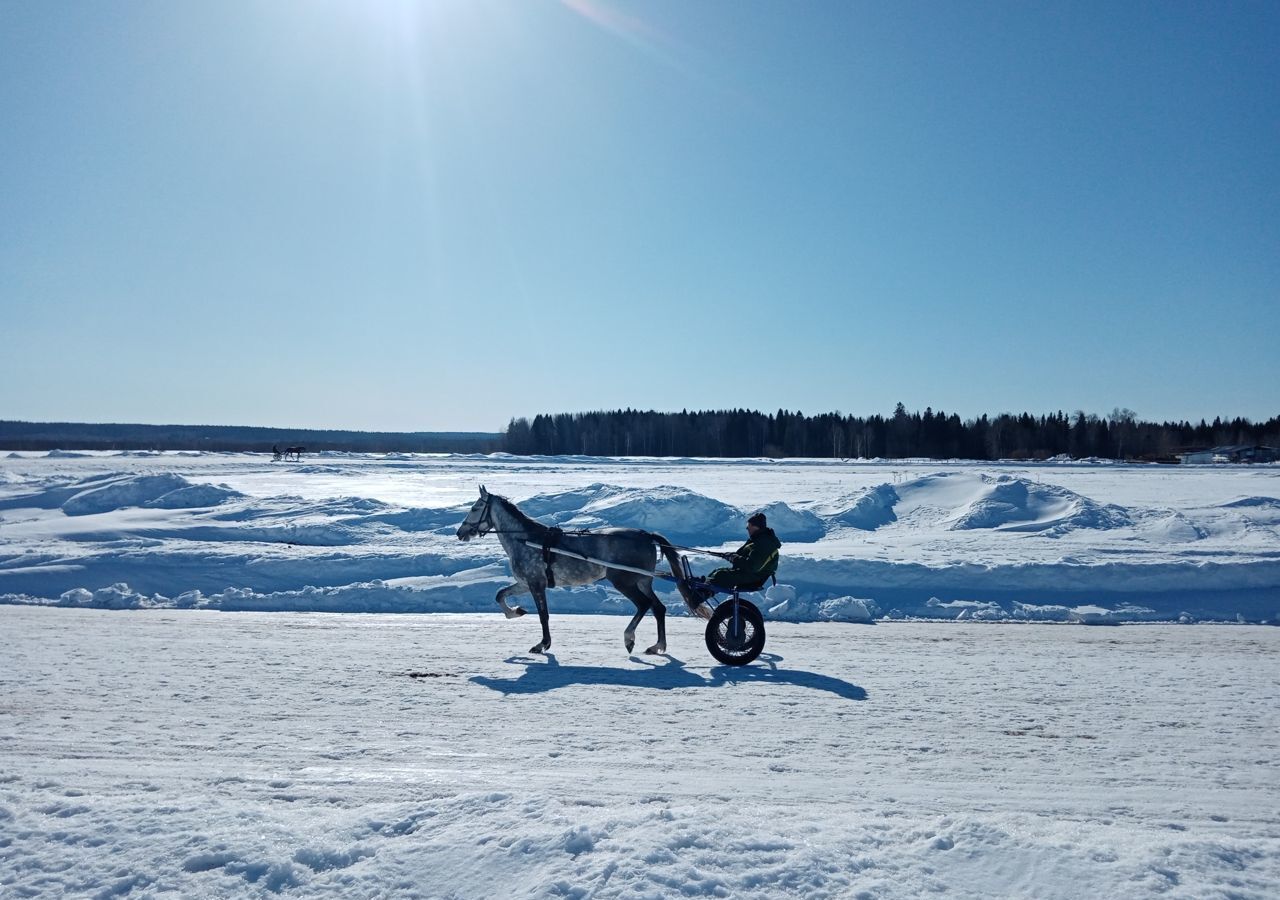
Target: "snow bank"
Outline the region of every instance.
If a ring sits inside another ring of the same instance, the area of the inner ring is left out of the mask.
[[[835,509],[830,512],[830,519],[834,523],[868,531],[872,531],[896,521],[895,505],[899,502],[900,498],[894,487],[888,484],[881,484],[863,491],[850,497],[843,498],[835,504]]]
[[[1210,534],[1206,529],[1178,511],[1165,509],[1136,512],[1130,523],[1136,525],[1139,532],[1148,540],[1166,543],[1179,543],[1202,540]]]
[[[394,586],[379,580],[336,587],[306,587],[299,590],[259,593],[246,588],[231,589],[206,597],[194,597],[194,607],[232,611],[265,611],[392,613],[472,612],[496,609],[492,599],[499,586],[496,578],[488,590],[478,591],[474,584],[453,586],[447,585],[428,590]]]
[[[1115,625],[1129,622],[1146,621],[1158,621],[1161,617],[1157,612],[1150,608],[1128,604],[1124,604],[1115,608],[1108,608],[1092,605],[1074,607],[1070,611],[1072,621],[1093,625],[1104,624]]]
[[[774,502],[763,506],[758,511],[765,513],[768,524],[783,543],[809,543],[821,540],[827,533],[826,523],[816,514],[808,510],[798,510],[782,502]]]
[[[1242,498],[1238,500],[1222,504],[1223,508],[1262,508],[1274,510],[1280,510],[1280,499],[1262,496],[1255,496]]]
[[[676,542],[709,545],[745,540],[745,518],[756,510],[739,508],[686,488],[667,485],[650,488],[632,488],[595,482],[583,488],[534,496],[520,503],[520,508],[534,518],[563,527],[590,529],[608,527],[636,528],[659,533]],[[783,502],[774,502],[758,508],[766,513],[769,523],[784,541],[809,542],[818,540],[826,533],[825,525],[816,514],[792,508]],[[459,511],[452,511],[455,525],[461,518]]]
[[[460,543],[453,536],[481,480],[519,498],[521,508],[542,522],[568,528],[634,527],[654,531],[687,546],[734,546],[744,538],[745,516],[762,509],[784,542],[780,575],[790,587],[752,598],[771,616],[792,620],[868,621],[877,618],[1072,622],[1131,621],[1274,621],[1280,618],[1280,470],[1081,468],[1053,467],[1050,485],[1033,469],[954,464],[941,471],[778,461],[503,460],[488,456],[337,456],[320,466],[283,467],[249,454],[121,458],[103,454],[65,459],[30,456],[0,462],[0,602],[100,606],[108,608],[186,607],[363,611],[490,610],[496,590],[510,580],[497,539]],[[555,590],[549,599],[556,612],[632,612],[631,604],[610,589]],[[668,582],[658,583],[674,612],[684,609]],[[695,571],[704,573],[720,563],[691,554]]]
[[[202,484],[193,484],[181,476],[171,473],[151,475],[127,475],[94,479],[88,483],[94,485],[75,493],[61,504],[62,511],[70,516],[101,514],[129,507],[147,507],[163,509],[184,509],[215,506],[241,494],[225,486]]]
[[[943,617],[951,617],[958,621],[968,619],[977,620],[996,621],[1005,617],[1004,609],[997,603],[984,601],[964,600],[943,601],[933,596],[926,603],[926,607],[930,610],[935,610]]]
[[[1275,531],[1280,527],[1280,500],[1272,497],[1247,497],[1224,505],[1219,508],[1231,515],[1237,516],[1244,522],[1251,526],[1259,526]]]
[[[143,504],[150,508],[173,509],[191,509],[217,506],[229,500],[244,496],[225,485],[201,484],[193,484],[185,487],[177,488]]]
[[[248,588],[230,588],[207,595],[196,589],[173,597],[136,591],[124,582],[92,591],[80,587],[63,593],[54,603],[26,595],[0,595],[0,604],[117,610],[130,609],[193,609],[241,612],[421,613],[498,612],[493,598],[499,589],[512,583],[509,575],[495,567],[486,567],[461,574],[457,579],[434,578],[427,584],[415,584],[416,579],[385,581],[379,579],[337,586],[307,586],[296,590],[258,591]],[[555,613],[594,614],[635,614],[633,603],[601,585],[556,592],[553,609]],[[688,616],[687,610],[677,595],[671,593],[669,615]],[[532,601],[525,595],[522,603],[532,613]],[[514,605],[521,605],[521,598],[515,598]]]
[[[1121,506],[1100,503],[1062,487],[1028,480],[1021,477],[970,472],[943,472],[917,477],[898,485],[880,484],[830,502],[815,504],[814,511],[826,517],[832,525],[841,525],[872,532],[899,521],[902,516],[915,512],[914,520],[956,531],[991,530],[1038,532],[1054,537],[1079,529],[1112,530],[1133,524],[1128,511]]]
[[[412,508],[404,510],[367,515],[357,520],[362,523],[381,523],[390,525],[402,531],[409,532],[455,531],[466,515],[466,508]]]
[[[882,614],[874,600],[847,596],[821,599],[811,597],[799,598],[794,586],[779,584],[766,591],[767,618],[793,622],[828,621],[869,624]]]
[[[982,474],[976,495],[961,507],[951,525],[951,530],[984,529],[1000,529],[1012,531],[1039,531],[1059,535],[1075,529],[1093,529],[1106,530],[1124,527],[1133,524],[1127,511],[1120,507],[1103,505],[1064,488],[1005,475],[994,477]]]
[[[743,517],[741,511],[729,505],[686,488],[667,485],[646,489],[599,485],[595,491],[571,492],[566,496],[549,496],[544,501],[557,506],[578,497],[586,501],[576,508],[562,508],[551,516],[558,524],[576,528],[620,527],[641,529],[660,533],[674,541],[720,543],[732,540],[743,533]]]
[[[168,598],[158,595],[149,597],[132,590],[126,583],[118,583],[113,585],[93,591],[80,588],[66,592],[60,596],[57,605],[64,607],[104,609],[116,610],[173,607],[177,605],[169,602]]]
[[[332,586],[315,586],[275,591],[236,587],[208,593],[190,589],[174,596],[140,591],[121,581],[95,590],[77,588],[65,592],[54,601],[25,594],[0,594],[0,605],[54,606],[103,609],[196,609],[271,612],[397,613],[495,612],[494,595],[512,582],[503,565],[493,564],[447,576],[371,580]],[[746,594],[764,613],[768,621],[870,623],[879,620],[912,620],[1051,623],[1099,625],[1150,622],[1256,622],[1280,624],[1280,604],[1273,604],[1270,612],[1249,615],[1210,609],[1178,610],[1176,601],[1161,608],[1126,602],[1072,605],[929,598],[919,602],[899,600],[888,606],[876,599],[810,591],[780,583],[763,594]],[[603,585],[555,590],[549,596],[553,614],[634,614],[632,603]],[[689,615],[679,596],[662,581],[655,585],[671,616],[683,617]],[[531,599],[526,596],[513,601],[532,611]]]
[[[138,534],[149,537],[154,535],[215,544],[247,542],[255,543],[284,544],[294,546],[323,547],[339,547],[357,545],[364,541],[365,535],[354,529],[340,524],[291,522],[273,526],[196,526],[172,529],[164,532],[141,530]]]

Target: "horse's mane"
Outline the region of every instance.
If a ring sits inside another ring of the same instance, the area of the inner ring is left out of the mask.
[[[531,526],[544,529],[548,527],[538,522],[519,509],[514,502],[505,497],[491,493],[493,498],[501,503],[504,509],[512,516],[525,525]]]

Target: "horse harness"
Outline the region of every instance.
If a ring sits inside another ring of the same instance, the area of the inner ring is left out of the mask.
[[[555,526],[551,526],[542,541],[542,556],[545,567],[545,575],[548,588],[555,588],[555,580],[552,565],[554,555],[552,551],[560,542],[564,534],[563,530]]]
[[[542,556],[545,568],[545,574],[548,588],[555,588],[555,579],[552,565],[555,555],[552,551],[558,546],[565,533],[560,527],[550,526],[542,542]],[[478,534],[500,533],[524,533],[520,529],[499,529],[492,517],[493,494],[488,494],[482,515],[476,522],[475,527]],[[587,534],[587,531],[578,531],[574,534]]]

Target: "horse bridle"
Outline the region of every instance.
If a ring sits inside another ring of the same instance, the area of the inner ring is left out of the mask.
[[[473,537],[483,536],[494,530],[497,527],[492,518],[491,510],[493,499],[493,494],[486,493],[484,499],[484,505],[482,513],[475,523],[471,525],[473,532]]]
[[[485,504],[481,515],[472,527],[475,537],[482,536],[492,533],[517,533],[517,530],[506,530],[498,528],[497,524],[492,517],[492,506],[495,495],[486,491],[485,498]]]
[[[491,534],[529,534],[524,528],[501,529],[492,518],[492,506],[495,495],[486,491],[483,511],[473,526],[473,537]],[[577,535],[590,533],[582,530],[566,532]],[[552,530],[561,534],[567,533],[553,527]]]

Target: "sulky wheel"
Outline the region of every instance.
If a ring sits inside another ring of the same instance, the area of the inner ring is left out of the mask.
[[[732,666],[746,665],[755,659],[762,652],[765,641],[765,631],[763,617],[758,608],[749,601],[741,599],[731,599],[720,604],[714,611],[707,625],[705,636],[707,647],[711,654],[722,663]]]

